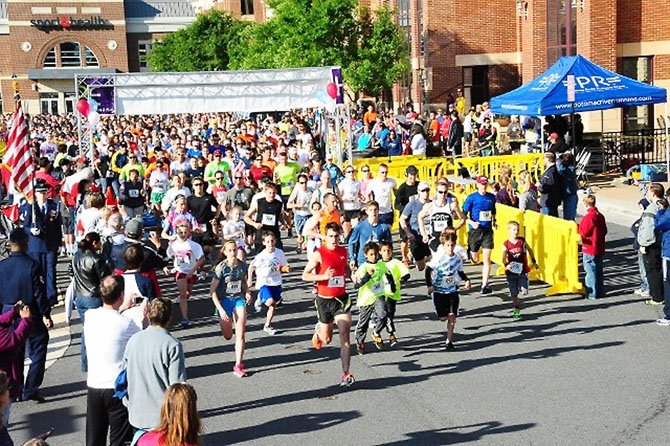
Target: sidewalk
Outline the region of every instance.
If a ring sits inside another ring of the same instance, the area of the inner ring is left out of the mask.
[[[620,176],[615,177],[611,176],[595,176],[590,179],[590,188],[596,196],[597,204],[598,208],[608,221],[625,226],[631,226],[633,222],[639,218],[641,214],[641,210],[637,204],[643,197],[638,186],[623,184]],[[577,212],[582,213],[584,208],[580,201]]]

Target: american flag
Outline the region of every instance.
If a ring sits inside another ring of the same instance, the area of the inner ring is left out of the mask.
[[[32,178],[34,174],[34,167],[29,145],[29,134],[20,99],[16,104],[16,110],[7,143],[7,149],[4,160],[6,164],[11,171],[11,182],[16,190],[23,194],[28,201],[32,201],[33,191]]]

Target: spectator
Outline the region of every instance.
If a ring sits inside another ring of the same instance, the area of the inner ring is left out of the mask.
[[[157,428],[141,436],[136,446],[198,446],[201,423],[197,413],[197,396],[193,387],[187,384],[174,384],[167,389],[164,396],[160,414],[160,422]]]
[[[495,128],[491,124],[491,118],[486,116],[483,120],[483,124],[478,133],[478,140],[480,148],[480,156],[490,156],[494,154],[495,146],[497,138],[497,133]]]
[[[100,289],[103,306],[87,312],[84,330],[88,355],[86,433],[86,446],[99,446],[107,444],[108,430],[110,446],[123,446],[132,439],[132,428],[128,421],[128,412],[122,401],[116,398],[114,388],[116,378],[123,369],[123,353],[130,338],[139,331],[131,319],[125,317],[119,313],[131,306],[132,302],[124,298],[124,279],[120,276],[108,276],[103,279]]]
[[[538,210],[538,200],[536,188],[532,183],[530,173],[524,169],[518,174],[519,182],[519,189],[521,193],[518,200],[519,210],[531,210],[537,212]]]
[[[558,157],[569,150],[569,148],[561,136],[558,133],[554,132],[549,135],[549,143],[547,151],[553,153],[557,157]]]
[[[160,422],[160,408],[164,393],[169,386],[186,380],[184,352],[181,343],[170,334],[167,329],[172,320],[172,303],[165,299],[159,298],[154,300],[149,304],[148,315],[150,325],[147,329],[136,334],[131,337],[125,349],[124,360],[128,378],[128,411],[130,424],[136,429],[148,430],[156,428]]]
[[[23,383],[23,365],[24,359],[23,350],[33,324],[30,307],[19,302],[14,307],[0,315],[0,409],[2,416],[2,425],[5,429],[9,424],[11,401],[20,396]],[[9,390],[8,399],[3,405],[4,391],[3,387]],[[1,440],[2,436],[0,434],[0,445],[4,444]],[[16,320],[20,315],[20,321]]]
[[[574,221],[576,217],[577,203],[577,191],[579,188],[576,177],[576,172],[574,160],[574,155],[570,152],[565,152],[559,159],[557,165],[558,171],[562,178],[563,188],[563,217],[565,220]]]
[[[591,194],[584,196],[583,202],[586,207],[586,214],[579,224],[579,232],[582,238],[582,243],[583,263],[586,274],[585,283],[587,290],[587,299],[593,300],[605,297],[604,284],[603,263],[603,259],[605,252],[605,237],[607,233],[607,228],[604,216],[598,210],[596,206],[596,197]]]
[[[637,219],[631,226],[631,231],[633,235],[633,248],[637,254],[638,264],[638,268],[640,276],[640,287],[633,292],[642,297],[650,297],[649,286],[646,275],[643,258],[644,258],[640,251],[640,246],[637,240],[637,236],[641,219]],[[649,204],[649,202],[646,198],[642,198],[638,203],[639,208],[644,211]]]
[[[539,190],[541,194],[540,200],[541,210],[542,214],[558,217],[558,208],[561,203],[563,196],[563,186],[562,179],[559,174],[556,165],[556,155],[551,152],[544,153],[545,170],[541,178]]]
[[[462,140],[464,136],[464,127],[460,119],[459,115],[457,111],[452,111],[450,115],[451,122],[449,126],[447,141],[447,150],[451,153],[454,158],[462,156]]]
[[[659,209],[658,203],[662,198],[664,194],[664,187],[658,183],[652,183],[649,187],[647,193],[647,198],[650,203],[642,213],[638,230],[637,241],[640,247],[640,252],[643,256],[643,261],[648,282],[651,299],[645,301],[646,304],[653,305],[662,305],[664,301],[663,282],[661,250],[661,241],[660,236],[656,230],[656,216]]]

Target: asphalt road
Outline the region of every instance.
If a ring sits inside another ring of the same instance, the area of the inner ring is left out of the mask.
[[[593,302],[574,296],[544,297],[544,284],[533,283],[520,321],[512,320],[510,304],[502,277],[493,281],[494,295],[483,297],[475,292],[461,294],[464,313],[457,323],[457,352],[444,351],[444,325],[436,320],[418,272],[414,271],[398,308],[397,327],[400,344],[395,348],[353,357],[352,370],[358,382],[350,389],[340,390],[339,343],[316,352],[309,347],[315,319],[308,287],[299,280],[305,261],[291,252],[290,261],[294,269],[286,278],[286,302],[279,310],[276,319],[277,336],[271,337],[261,332],[264,318],[254,314],[249,321],[245,363],[252,375],[242,380],[232,375],[233,341],[224,341],[212,316],[213,307],[206,294],[207,283],[199,284],[190,308],[196,327],[173,331],[185,345],[188,378],[199,394],[198,408],[204,424],[203,445],[246,444],[290,445],[349,444],[437,445],[464,443],[492,445],[667,445],[667,427],[670,423],[669,329],[654,324],[662,309],[644,305],[639,297],[632,294],[637,285],[637,267],[626,227],[611,224],[605,266],[607,299]],[[51,445],[83,445],[85,422],[85,377],[79,370],[79,324],[74,320],[72,342],[64,356],[48,369],[43,389],[48,403],[23,402],[13,405],[11,434],[17,444],[54,426]],[[480,273],[470,266],[476,289]]]

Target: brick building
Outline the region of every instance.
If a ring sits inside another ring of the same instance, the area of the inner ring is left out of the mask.
[[[468,104],[480,103],[529,81],[548,68],[562,55],[582,54],[602,66],[630,77],[664,87],[670,87],[670,2],[654,2],[646,0],[501,0],[494,2],[480,0],[365,0],[364,4],[373,8],[384,4],[396,9],[400,25],[406,29],[411,50],[412,76],[393,91],[395,104],[411,101],[417,106],[444,107],[449,95],[462,86]],[[617,130],[655,127],[657,117],[662,115],[663,105],[654,107],[637,107],[585,114],[584,119],[587,130]]]
[[[196,18],[196,5],[184,0],[59,0],[55,1],[25,0],[0,0],[0,82],[3,110],[11,110],[13,93],[11,89],[12,75],[19,81],[21,95],[28,112],[58,113],[71,112],[75,105],[74,73],[107,73],[146,70],[146,56],[151,50],[154,41],[191,23]]]

